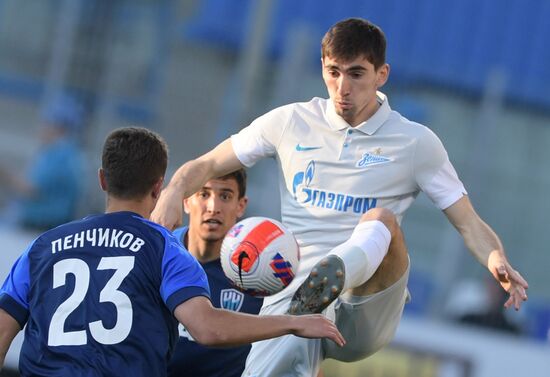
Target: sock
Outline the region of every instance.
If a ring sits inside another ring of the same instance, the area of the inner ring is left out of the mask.
[[[381,222],[376,220],[359,223],[355,228],[351,236],[348,240],[333,249],[328,253],[336,255],[343,260],[345,267],[345,277],[344,290],[359,286],[371,278],[374,273],[380,265],[388,250],[391,239],[391,234],[388,228]]]

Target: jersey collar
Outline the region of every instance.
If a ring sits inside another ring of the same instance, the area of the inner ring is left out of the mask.
[[[373,135],[383,124],[389,117],[391,110],[388,101],[387,96],[381,92],[377,90],[377,97],[378,101],[381,105],[374,115],[354,128],[353,129],[360,131],[368,135]],[[336,130],[341,130],[352,127],[348,123],[335,112],[333,102],[329,98],[327,109],[327,118],[331,127]]]

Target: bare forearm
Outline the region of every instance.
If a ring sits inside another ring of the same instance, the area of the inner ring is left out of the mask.
[[[17,334],[20,330],[18,322],[6,312],[0,308],[0,369],[3,367],[6,355],[11,344],[13,340]]]
[[[498,253],[505,258],[504,248],[499,238],[489,225],[484,222],[475,211],[468,197],[464,196],[451,206],[443,211],[449,220],[456,228],[463,238],[465,244],[477,260],[483,265],[487,267],[490,255],[494,253]]]
[[[503,256],[505,256],[504,248],[498,236],[491,228],[491,227],[480,219],[478,219],[479,224],[477,226],[462,233],[465,244],[477,260],[487,268],[489,256],[495,252]]]
[[[461,234],[467,247],[481,264],[485,266],[493,276],[510,295],[509,299],[505,302],[505,307],[514,306],[517,311],[520,307],[522,302],[527,300],[526,288],[528,288],[528,284],[521,274],[512,267],[507,258],[500,240],[496,233],[477,215],[467,196],[464,196],[444,211],[451,222]]]
[[[176,172],[171,180],[169,185],[178,190],[182,193],[184,197],[188,197],[197,191],[210,179],[222,176],[243,167],[234,152],[230,139],[227,139],[211,151],[196,159],[188,162],[181,166]]]
[[[293,333],[296,329],[292,326],[296,317],[286,316],[258,316],[250,315],[223,310],[216,310],[208,321],[208,329],[199,334],[197,339],[200,343],[211,346],[232,346],[251,343],[257,341]]]
[[[187,162],[178,169],[172,178],[168,186],[164,189],[156,206],[151,215],[151,220],[156,222],[172,230],[181,225],[182,217],[182,200],[198,191],[209,179],[225,175],[242,167],[242,165],[234,152],[230,139],[227,139],[210,152],[194,160]]]
[[[276,316],[257,316],[213,308],[208,298],[198,296],[190,299],[177,306],[174,312],[175,317],[182,323],[193,337],[200,343],[205,345],[228,346],[252,343],[253,342],[287,334],[292,334],[300,337],[311,338],[327,338],[335,341],[338,345],[343,346],[345,341],[333,322],[319,314],[299,316],[282,315]]]
[[[197,191],[210,179],[213,172],[209,170],[209,165],[207,162],[199,160],[191,160],[182,165],[174,174],[167,188],[169,190],[174,190],[181,194],[183,198],[187,198]]]

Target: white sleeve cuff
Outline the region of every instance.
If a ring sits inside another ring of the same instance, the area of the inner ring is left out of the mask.
[[[428,184],[421,188],[428,196],[437,207],[443,210],[449,207],[465,195],[467,195],[467,192],[459,178],[454,168],[448,159],[434,176]]]
[[[246,138],[240,133],[231,136],[231,139],[233,150],[236,156],[243,165],[248,168],[252,167],[258,160],[261,154],[257,152],[255,154],[251,147],[254,143],[247,143]]]

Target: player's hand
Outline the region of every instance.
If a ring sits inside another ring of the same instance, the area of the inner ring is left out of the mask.
[[[150,217],[151,220],[171,230],[173,230],[182,224],[183,213],[182,204],[183,203],[182,196],[177,190],[171,188],[170,185],[163,190],[157,203]]]
[[[488,269],[494,277],[509,294],[509,299],[504,303],[505,308],[509,308],[513,305],[516,310],[520,309],[522,302],[527,300],[526,288],[528,290],[528,282],[522,277],[520,273],[513,269],[512,267],[503,255],[496,250],[489,255],[488,262]]]
[[[345,346],[346,341],[333,322],[320,314],[316,314],[312,315],[293,316],[295,323],[294,329],[291,333],[297,336],[307,338],[328,338],[332,340],[341,347]]]

